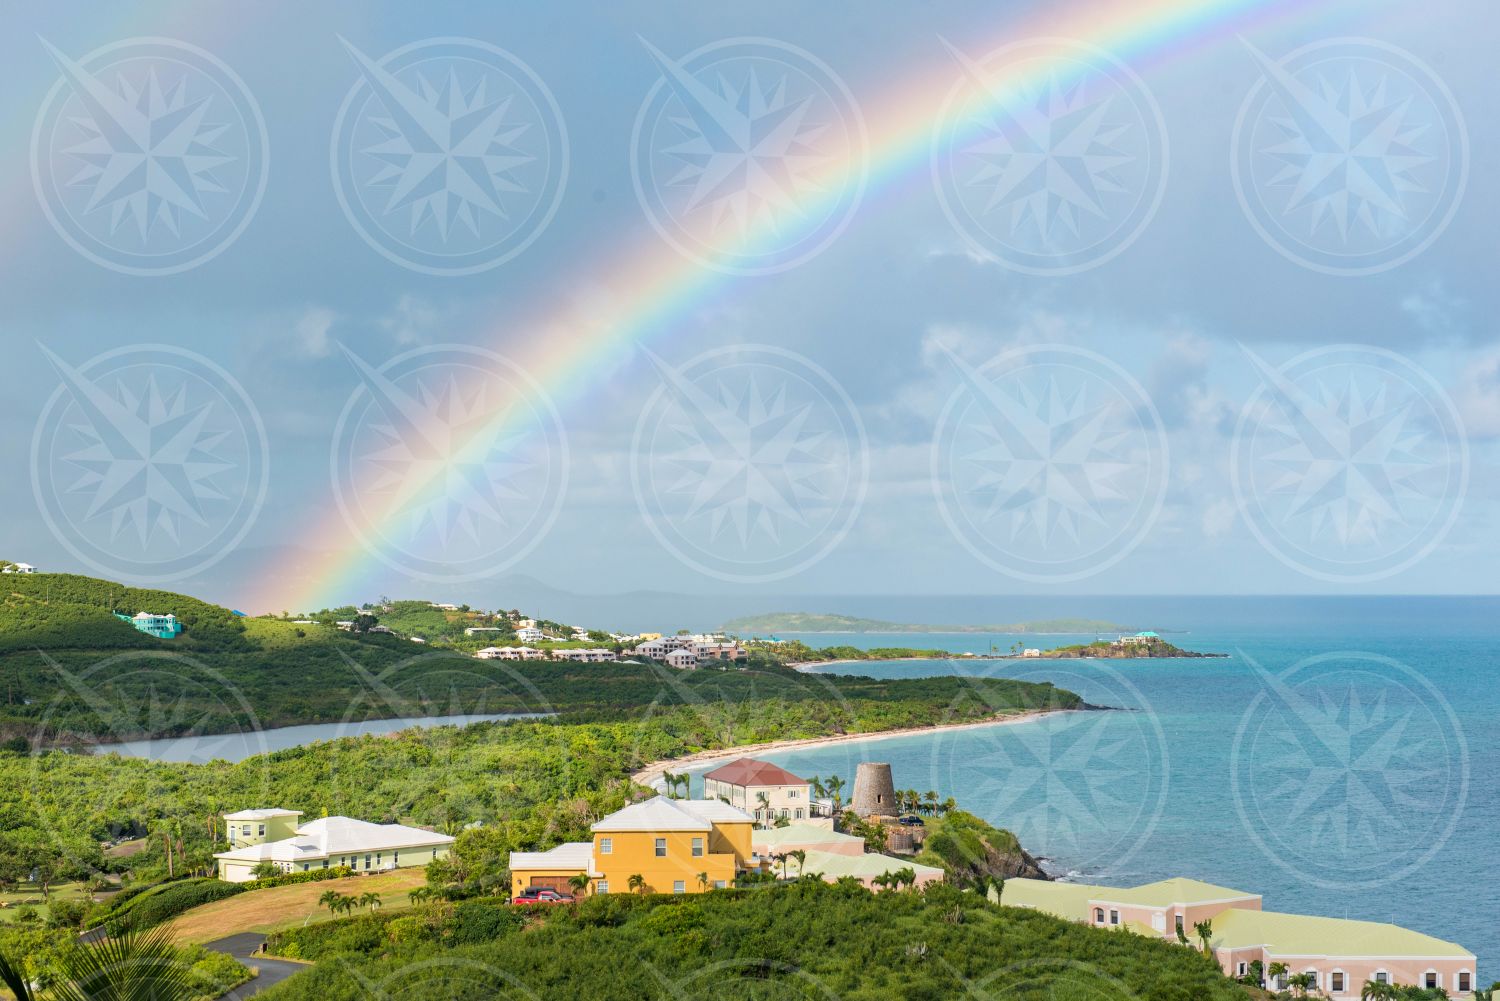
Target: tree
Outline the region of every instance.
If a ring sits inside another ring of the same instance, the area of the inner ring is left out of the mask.
[[[628,888],[633,892],[644,893],[646,890],[646,884],[643,876],[639,873],[630,875],[627,881]]]
[[[1268,981],[1268,986],[1277,986],[1279,979],[1285,977],[1288,971],[1288,967],[1284,962],[1278,961],[1273,961],[1267,968],[1266,972]]]
[[[576,896],[583,896],[587,894],[591,885],[591,878],[585,873],[579,873],[572,876],[568,879],[568,884]]]
[[[1288,985],[1297,997],[1306,997],[1309,991],[1314,985],[1315,979],[1313,974],[1308,972],[1302,972],[1290,975],[1287,979]]]
[[[1366,980],[1362,987],[1360,995],[1361,1001],[1393,1001],[1397,996],[1395,987],[1391,984],[1378,982],[1371,980]],[[1480,993],[1475,991],[1475,1001],[1484,1001],[1480,997]]]
[[[800,849],[796,849],[785,854],[796,861],[798,865],[799,875],[803,872],[807,854],[806,850]]]
[[[337,913],[337,902],[343,899],[343,895],[332,889],[327,889],[318,897],[318,905],[328,907],[331,913]],[[414,895],[419,891],[413,890],[412,902],[416,904],[416,898]]]
[[[1199,942],[1201,950],[1205,956],[1212,958],[1211,942],[1212,938],[1212,923],[1210,918],[1206,920],[1194,923],[1194,930]]]
[[[358,902],[359,906],[377,909],[382,906],[382,900],[378,893],[371,891],[367,891],[358,897]]]
[[[700,892],[707,892],[709,883],[709,877],[706,871],[697,874],[697,880],[700,888]]]
[[[205,988],[171,942],[169,926],[162,925],[142,933],[130,932],[92,944],[71,943],[57,959],[58,977],[45,994],[35,990],[20,966],[0,954],[0,980],[19,1001],[132,1001],[139,998],[154,1001],[187,1001],[204,993]]]
[[[926,802],[926,809],[929,814],[936,814],[939,801],[938,793],[934,790],[929,790],[923,795]]]
[[[845,781],[841,778],[837,776],[830,776],[825,782],[825,786],[833,802],[833,812],[838,815],[842,802],[842,792],[845,787]]]
[[[263,879],[272,878],[278,875],[279,871],[274,863],[267,861],[262,861],[252,868],[252,876],[257,879]]]

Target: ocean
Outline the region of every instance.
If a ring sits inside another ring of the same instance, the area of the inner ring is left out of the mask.
[[[1500,977],[1500,852],[1500,757],[1493,734],[1500,707],[1500,598],[1108,598],[1042,602],[1020,611],[1007,599],[1005,617],[970,618],[976,607],[939,619],[844,603],[841,612],[912,621],[1011,621],[1073,613],[1156,630],[1183,649],[1230,654],[1213,660],[863,662],[819,669],[889,678],[954,673],[1049,681],[1120,712],[1067,714],[1020,725],[938,732],[763,755],[800,774],[852,778],[860,760],[889,761],[898,789],[930,790],[1013,832],[1061,878],[1125,885],[1181,875],[1262,894],[1265,908],[1391,922],[1461,944],[1477,954],[1481,984]],[[821,646],[924,646],[979,653],[1023,645],[1050,647],[1094,637],[904,634],[780,634]]]

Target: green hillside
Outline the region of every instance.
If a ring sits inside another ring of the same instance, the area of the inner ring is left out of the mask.
[[[1108,621],[1078,618],[1063,618],[1004,624],[969,625],[961,624],[913,624],[824,613],[781,612],[731,619],[720,628],[725,632],[741,635],[763,635],[782,632],[881,633],[999,633],[1019,634],[1042,633],[1115,633],[1136,631],[1131,627],[1122,626]]]
[[[924,892],[869,892],[861,887],[808,880],[779,886],[678,896],[613,894],[527,916],[482,900],[424,907],[397,917],[375,915],[295,929],[272,937],[271,949],[323,960],[263,995],[269,1001],[352,1001],[370,997],[373,983],[387,996],[472,1001],[506,998],[630,1001],[646,998],[783,999],[878,1001],[893,999],[1011,998],[1062,1001],[1246,1001],[1247,991],[1224,977],[1211,958],[1173,943],[1066,922],[1038,912],[995,905],[974,894],[941,883]]]

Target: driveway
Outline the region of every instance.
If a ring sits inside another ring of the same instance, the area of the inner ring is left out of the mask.
[[[237,1001],[248,998],[285,980],[291,976],[308,968],[308,964],[261,957],[252,955],[265,942],[265,936],[257,933],[239,933],[205,944],[205,948],[230,955],[243,964],[258,969],[258,975],[225,995],[226,1001]]]

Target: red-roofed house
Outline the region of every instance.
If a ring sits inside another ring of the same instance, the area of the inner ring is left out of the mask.
[[[710,799],[721,799],[753,815],[757,822],[768,825],[780,816],[796,822],[809,819],[811,815],[809,782],[772,763],[747,757],[737,759],[704,774],[704,797]]]

